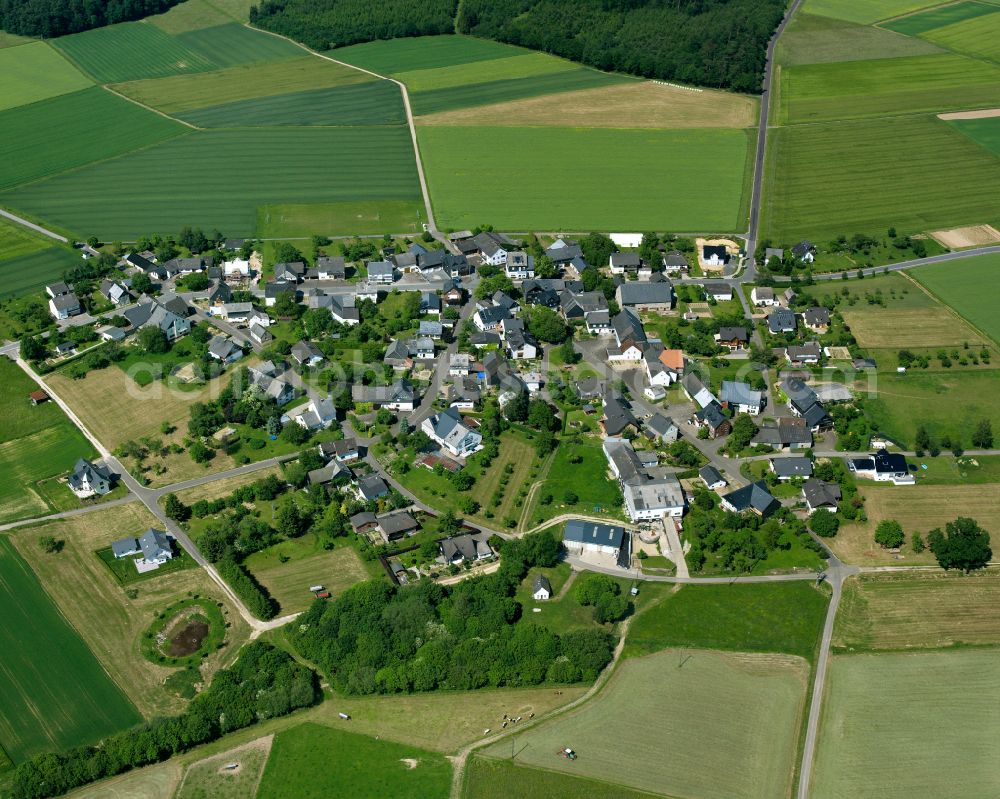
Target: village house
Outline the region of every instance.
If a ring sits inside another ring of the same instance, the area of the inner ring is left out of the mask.
[[[895,485],[912,485],[916,482],[914,477],[910,472],[904,455],[897,453],[891,453],[883,449],[871,456],[849,459],[848,464],[850,470],[855,473],[857,477],[882,482],[891,482]]]
[[[730,408],[741,414],[759,415],[765,404],[764,392],[752,389],[750,385],[744,382],[723,380],[721,386],[720,401],[723,408]]]
[[[789,346],[785,348],[785,356],[787,361],[793,365],[814,365],[820,363],[821,351],[818,345],[814,343],[810,343],[802,346]]]
[[[514,251],[508,253],[504,266],[504,272],[507,277],[512,280],[523,280],[533,278],[535,274],[534,265],[534,257],[522,251]]]
[[[356,492],[358,497],[363,501],[374,501],[381,497],[387,496],[390,492],[389,486],[381,476],[377,473],[371,473],[356,480]]]
[[[842,498],[842,492],[839,485],[816,479],[807,479],[802,487],[802,492],[808,511],[810,515],[817,510],[822,509],[835,513]]]
[[[707,464],[699,470],[699,476],[702,481],[709,490],[716,490],[727,486],[728,484],[719,471],[712,464]]]
[[[760,426],[757,432],[750,442],[752,446],[769,446],[778,450],[804,450],[812,446],[813,439],[811,431],[803,418],[780,417],[776,420],[765,420]]]
[[[396,278],[394,266],[392,263],[385,261],[371,261],[367,263],[368,282],[374,285],[391,285]]]
[[[768,307],[775,306],[779,304],[773,288],[760,286],[755,286],[751,292],[751,297],[752,303],[756,306],[761,306]]]
[[[708,431],[710,439],[715,439],[729,434],[732,430],[732,425],[729,419],[725,415],[721,406],[718,402],[714,400],[695,413],[695,418],[700,426],[705,427]]]
[[[133,331],[139,330],[146,327],[155,326],[162,330],[168,341],[176,340],[190,331],[191,324],[188,319],[176,313],[157,300],[143,296],[135,306],[126,309],[121,313],[129,322]]]
[[[278,263],[274,265],[273,275],[274,281],[279,281],[293,283],[300,283],[304,278],[307,271],[307,267],[305,263],[297,260],[296,262]]]
[[[125,305],[131,302],[133,298],[128,289],[120,282],[108,279],[104,279],[100,285],[99,290],[102,296],[111,303],[116,306]]]
[[[797,326],[796,322],[797,318],[794,312],[785,308],[776,308],[767,316],[767,325],[770,333],[775,334],[794,332]]]
[[[817,333],[826,333],[829,328],[831,319],[829,310],[823,307],[812,307],[803,312],[802,316],[804,326],[810,330]]]
[[[766,517],[780,508],[780,503],[770,494],[764,481],[757,481],[737,489],[722,496],[721,505],[724,509],[734,513],[741,513],[750,512],[761,517]]]
[[[290,354],[291,358],[301,366],[313,368],[319,366],[324,360],[324,355],[314,343],[304,340],[300,340],[291,347]]]
[[[415,391],[411,383],[404,379],[400,379],[389,386],[366,386],[355,384],[352,388],[352,398],[355,403],[369,403],[376,407],[408,412],[414,409],[417,399]]]
[[[677,441],[680,435],[680,431],[676,423],[670,418],[656,412],[645,421],[646,434],[648,438],[667,444],[671,444]]]
[[[707,266],[716,267],[723,267],[728,264],[730,260],[730,256],[726,247],[722,245],[704,245],[702,249],[702,263]]]
[[[604,434],[608,436],[618,436],[628,428],[638,431],[639,424],[627,403],[619,396],[609,393],[603,399],[604,417],[602,423]]]
[[[326,460],[335,459],[343,463],[347,463],[356,460],[360,457],[360,451],[354,438],[346,438],[333,441],[324,442],[318,445],[320,455]]]
[[[286,404],[294,398],[294,387],[283,379],[278,377],[279,371],[275,365],[268,360],[256,366],[251,366],[248,370],[248,374],[251,381],[264,395],[274,399],[279,406]]]
[[[482,263],[493,266],[501,266],[505,264],[509,252],[515,250],[516,245],[506,237],[491,231],[485,231],[476,235],[472,240],[475,245],[475,250],[481,259]]]
[[[668,311],[673,307],[674,299],[673,285],[669,281],[653,283],[625,282],[618,286],[615,293],[616,301],[622,309],[633,309],[637,311],[660,312]]]
[[[81,305],[77,296],[65,282],[58,282],[46,286],[46,292],[49,298],[48,303],[50,312],[54,319],[59,320],[66,319],[82,313]]]
[[[646,334],[636,313],[630,309],[623,309],[612,321],[613,328],[617,347],[607,349],[607,357],[610,362],[632,362],[637,364],[641,361],[647,342]]]
[[[416,533],[419,528],[419,522],[407,511],[397,511],[375,516],[374,526],[378,531],[384,543],[388,543]]]
[[[712,403],[717,403],[717,399],[695,374],[692,372],[685,375],[682,379],[680,383],[682,389],[687,398],[696,404],[699,408],[703,408]]]
[[[799,456],[790,456],[792,457],[773,458],[769,459],[769,469],[781,481],[788,481],[794,478],[807,478],[811,476],[813,471],[813,465],[811,460],[805,457]]]
[[[814,262],[817,249],[809,240],[802,240],[791,248],[793,256],[799,261],[803,263],[810,264]]]
[[[230,339],[217,335],[210,340],[208,347],[208,356],[224,364],[231,363],[243,356],[243,349]]]
[[[293,300],[297,298],[298,294],[296,283],[292,281],[280,280],[265,283],[264,290],[265,307],[270,307],[274,306],[280,296],[287,294],[291,295]]]
[[[552,595],[552,588],[550,582],[547,577],[540,573],[535,576],[532,589],[532,598],[536,601],[545,601],[550,599]]]
[[[309,471],[308,476],[308,481],[311,486],[330,486],[342,483],[345,483],[354,478],[352,471],[341,461],[335,459],[330,461],[322,467]]]
[[[677,477],[672,474],[655,477],[649,474],[630,442],[622,438],[610,437],[603,442],[603,449],[611,470],[622,488],[626,511],[633,522],[660,519],[666,517],[681,518],[686,507],[686,499]]]
[[[563,535],[563,544],[570,554],[585,557],[596,556],[603,560],[611,560],[622,568],[627,568],[631,558],[631,538],[621,526],[575,519],[571,519],[565,525]]]
[[[75,495],[82,499],[94,496],[103,496],[112,490],[115,475],[105,466],[80,458],[76,463],[67,480],[68,485]]]
[[[719,346],[735,352],[746,349],[749,344],[749,334],[746,328],[733,326],[722,326],[714,337],[715,341]]]
[[[464,562],[473,563],[491,557],[494,553],[487,540],[489,535],[485,533],[466,533],[444,539],[439,542],[440,557],[446,565],[459,565]]]
[[[311,399],[307,404],[288,412],[287,419],[310,431],[316,431],[328,428],[337,421],[337,412],[332,400],[328,397]],[[282,421],[286,421],[283,416]]]
[[[466,426],[457,408],[449,408],[423,420],[421,427],[424,433],[453,456],[460,458],[465,458],[482,448],[482,435]]]
[[[139,538],[124,538],[113,542],[111,548],[115,558],[120,559],[134,555],[142,555],[134,560],[137,571],[141,573],[154,570],[171,560],[174,556],[171,539],[166,532],[150,528]]]
[[[637,252],[618,252],[610,254],[609,265],[611,274],[616,275],[628,274],[629,273],[633,274],[637,273],[642,263],[640,256]]]
[[[338,256],[321,256],[316,259],[316,271],[318,279],[325,280],[346,280],[346,267],[345,258]]]
[[[721,282],[707,282],[703,284],[702,283],[706,298],[718,302],[725,302],[733,299],[733,291],[732,287],[729,283]]]
[[[468,376],[473,364],[472,357],[466,353],[455,353],[449,356],[449,376]]]

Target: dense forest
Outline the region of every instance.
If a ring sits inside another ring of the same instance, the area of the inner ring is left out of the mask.
[[[284,652],[262,642],[251,642],[244,647],[234,665],[218,672],[207,689],[197,696],[180,716],[157,719],[139,728],[125,731],[109,737],[96,746],[81,746],[62,753],[46,753],[19,764],[13,772],[13,799],[41,799],[62,794],[79,786],[162,760],[263,720],[285,715],[295,709],[312,705],[319,697],[315,675]]]
[[[116,23],[139,19],[165,11],[182,0],[0,0],[0,28],[8,32],[21,35],[49,38],[78,32]]]
[[[317,50],[322,50],[381,39],[453,33],[457,0],[382,0],[378,3],[367,0],[263,0],[259,8],[255,6],[250,9],[250,21],[266,29],[291,37]]]
[[[522,609],[513,594],[531,565],[554,565],[562,546],[548,531],[502,543],[500,569],[495,573],[466,580],[450,587],[426,581],[402,589],[377,579],[354,586],[332,602],[318,602],[297,621],[298,632],[290,633],[300,653],[320,666],[337,690],[354,694],[391,693],[446,689],[465,690],[489,686],[516,686],[593,681],[612,657],[614,641],[611,632],[596,627],[557,635],[536,624],[518,622]],[[621,606],[610,617],[618,618],[628,610]]]
[[[353,0],[265,0],[259,8],[251,9],[251,20],[262,27],[291,36],[319,50],[371,40],[457,31],[541,50],[606,70],[748,92],[760,90],[767,42],[784,13],[785,0],[465,0],[456,7],[454,0],[392,0],[376,4]]]

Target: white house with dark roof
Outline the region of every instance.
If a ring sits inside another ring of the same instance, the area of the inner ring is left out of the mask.
[[[723,407],[732,408],[738,413],[757,415],[762,411],[765,403],[764,392],[752,389],[750,385],[744,382],[723,380],[719,398]]]
[[[111,546],[114,557],[120,559],[134,555],[142,555],[134,560],[136,570],[142,573],[154,570],[171,560],[174,556],[171,538],[165,531],[149,528],[140,538],[124,538],[113,542]]]
[[[514,251],[508,252],[504,267],[505,275],[512,280],[522,280],[534,278],[535,273],[534,262],[534,257],[522,251]]]
[[[94,496],[101,496],[111,491],[114,477],[113,473],[105,466],[80,458],[76,463],[67,480],[68,486],[79,498],[86,498]]]
[[[461,415],[456,408],[448,408],[424,420],[420,428],[434,441],[455,457],[465,458],[482,448],[482,435],[466,426]]]
[[[395,279],[395,270],[393,264],[387,261],[372,261],[367,263],[368,279],[369,282],[376,285],[391,285]]]
[[[210,340],[208,347],[208,356],[223,363],[231,363],[239,359],[243,354],[243,349],[230,339],[217,335]]]
[[[564,527],[563,544],[570,553],[581,556],[597,556],[603,559],[612,558],[621,568],[627,568],[631,555],[631,538],[621,526],[576,519],[570,519]]]

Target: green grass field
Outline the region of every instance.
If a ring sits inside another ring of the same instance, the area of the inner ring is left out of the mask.
[[[43,250],[51,246],[52,240],[41,236],[22,226],[0,217],[0,269],[2,269],[2,262],[11,259],[17,258]],[[5,279],[2,284],[6,288],[7,280]],[[11,273],[9,277],[14,278],[15,274]]]
[[[962,141],[948,124],[932,117],[917,117],[785,127],[774,130],[770,139],[763,213],[767,235],[776,240],[788,241],[806,236],[822,240],[860,231],[882,234],[893,225],[903,234],[996,220],[1000,199],[1000,160],[971,141]],[[905,163],[890,181],[872,164]],[[977,185],[977,192],[968,191],[969,185]]]
[[[270,752],[270,739],[266,738],[190,765],[184,775],[183,782],[174,796],[178,799],[246,799],[254,796]],[[240,768],[226,771],[225,766],[234,762],[238,763]]]
[[[27,254],[0,260],[0,299],[31,293],[60,278],[65,270],[76,266],[80,261],[79,254],[65,247],[55,246],[45,246],[44,242],[39,242],[43,248]],[[19,250],[27,245],[21,244]]]
[[[325,799],[332,796],[349,796],[361,799],[390,796],[402,799],[446,799],[451,781],[451,765],[444,756],[414,747],[376,739],[314,724],[304,724],[278,733],[274,739],[269,757],[256,795],[258,799],[283,799],[292,795],[298,799]]]
[[[956,3],[934,7],[918,13],[886,21],[880,26],[909,36],[919,36],[937,29],[998,12],[997,6],[970,0],[963,0]]]
[[[867,26],[833,18],[804,13],[798,11],[778,40],[776,61],[784,67],[807,64],[914,56],[942,52],[936,46],[923,40],[901,35],[877,27]]]
[[[522,54],[505,55],[500,58],[435,68],[422,68],[393,72],[393,77],[405,83],[410,92],[418,94],[424,92],[467,85],[522,78],[574,70],[580,68],[575,63],[540,52],[530,52]]]
[[[659,795],[634,790],[623,786],[552,771],[516,765],[509,760],[500,761],[479,757],[471,757],[467,763],[463,798],[468,799],[509,799],[511,785],[517,785],[517,794],[520,799],[578,799],[582,797],[600,797],[604,799],[643,799]]]
[[[992,8],[993,12],[986,16],[977,17],[936,29],[925,34],[926,39],[945,48],[977,57],[989,59],[995,62],[1000,60],[1000,45],[997,41],[997,37],[1000,33],[1000,8]]]
[[[169,9],[166,13],[149,17],[147,21],[169,34],[177,34],[226,24],[233,21],[233,17],[208,0],[187,0]]]
[[[950,120],[949,124],[973,141],[985,148],[992,153],[1000,157],[1000,117],[991,117],[991,118],[956,120]]]
[[[8,537],[0,538],[0,599],[4,608],[4,623],[0,628],[0,663],[4,676],[0,683],[0,745],[16,763],[41,752],[95,742],[103,736],[131,726],[141,720],[138,713],[104,671],[92,653],[59,613],[24,560],[16,553]]]
[[[953,54],[940,54],[900,58],[805,65],[783,69],[780,91],[780,119],[783,124],[842,120],[869,117],[994,107],[1000,104],[1000,67]]]
[[[468,227],[487,219],[501,229],[597,230],[634,229],[733,230],[744,226],[741,210],[748,141],[746,131],[718,129],[689,131],[486,127],[427,127],[417,130],[438,223],[445,227]],[[714,188],[709,193],[701,189],[708,184]]]
[[[238,65],[301,57],[305,51],[291,41],[232,22],[222,25],[180,33],[174,38],[191,51],[203,57],[219,68],[226,68]]]
[[[267,205],[258,207],[257,235],[268,238],[298,237],[338,231],[348,235],[375,235],[389,232],[396,233],[419,234],[426,219],[423,204],[420,200],[381,200],[377,201],[354,201],[335,203],[314,203]]]
[[[216,71],[127,82],[113,85],[114,89],[132,98],[170,114],[245,100],[375,81],[372,77],[356,70],[311,56],[274,62],[239,66]]]
[[[810,796],[820,799],[849,796],[878,796],[887,799],[917,799],[946,796],[995,796],[1000,794],[1000,716],[995,712],[1000,700],[1000,660],[995,649],[937,653],[836,656],[832,660]]]
[[[200,127],[213,128],[260,126],[340,126],[405,125],[406,119],[399,86],[388,81],[367,81],[362,83],[237,101],[198,109],[179,115],[183,119]]]
[[[336,49],[328,52],[332,57],[382,75],[394,75],[402,71],[428,70],[511,57],[521,56],[531,51],[486,39],[453,35],[402,38],[378,41]]]
[[[891,17],[906,14],[930,6],[939,4],[934,0],[866,0],[862,2],[855,0],[808,0],[802,9],[807,13],[832,17],[862,24],[867,24]]]
[[[47,514],[52,506],[36,486],[39,481],[68,472],[79,457],[91,457],[94,453],[90,444],[54,403],[31,406],[27,395],[38,388],[17,365],[5,358],[0,360],[0,376],[4,389],[0,403],[0,470],[7,478],[0,485],[0,523]],[[70,493],[68,488],[61,486],[62,491]]]
[[[146,232],[170,233],[195,220],[202,226],[218,228],[235,237],[254,234],[257,206],[268,204],[388,199],[407,200],[419,197],[411,141],[404,127],[307,129],[295,128],[197,132],[119,159],[99,163],[2,196],[4,202],[74,230],[85,230],[107,238],[130,240]],[[94,196],[103,197],[101,205],[93,203]]]
[[[581,436],[578,440],[563,440],[557,449],[545,478],[533,495],[527,518],[530,527],[560,515],[576,511],[590,515],[605,515],[618,520],[623,519],[621,492],[617,483],[608,476],[608,466],[599,439]],[[572,492],[581,498],[575,506],[565,504],[566,492]],[[550,493],[553,499],[549,504],[542,504],[541,498]],[[582,459],[579,463],[571,463],[570,459],[578,456]]]
[[[79,90],[91,85],[91,81],[45,42],[33,42],[20,47],[0,50],[0,111]]]
[[[912,276],[932,292],[936,297],[959,313],[981,331],[1000,344],[1000,321],[996,313],[997,302],[1000,298],[1000,292],[993,279],[1000,268],[1000,255],[984,255],[949,263],[923,266],[910,272]],[[1000,126],[996,126],[996,131],[1000,135]]]
[[[0,113],[0,188],[8,188],[147,146],[187,131],[184,126],[143,109],[96,87]],[[40,215],[46,217],[47,206]],[[95,214],[101,212],[95,205]]]
[[[828,600],[827,596],[807,582],[686,586],[636,617],[629,630],[625,652],[627,656],[647,655],[671,647],[718,649],[735,651],[785,653],[811,660],[824,622]]]
[[[679,649],[628,661],[620,666],[603,692],[579,709],[518,735],[514,740],[515,762],[670,795],[710,799],[787,796],[791,788],[797,739],[805,692],[807,666],[802,660],[783,656],[735,654]],[[511,758],[511,742],[502,741],[484,750],[484,755],[499,759]],[[579,758],[571,762],[558,754],[567,745],[576,751]],[[710,752],[712,767],[707,769],[705,757]]]
[[[58,38],[52,42],[64,55],[101,83],[109,83],[192,72],[207,71],[215,68],[212,60],[192,50],[154,25],[141,22],[126,22]]]

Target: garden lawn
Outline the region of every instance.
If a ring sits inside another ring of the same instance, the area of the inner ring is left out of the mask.
[[[309,533],[301,537],[281,542],[249,556],[243,564],[279,603],[283,614],[305,611],[316,600],[308,587],[321,584],[335,597],[356,583],[368,579],[369,575],[355,551],[343,543],[332,550],[324,550],[314,534]],[[282,557],[288,558],[287,562],[281,562]]]
[[[764,209],[766,234],[779,242],[806,237],[823,240],[859,232],[882,234],[893,225],[901,234],[995,221],[1000,203],[1000,161],[988,151],[957,135],[950,125],[933,117],[915,116],[863,121],[783,127],[772,131]],[[884,168],[894,168],[893,180],[884,180]],[[977,191],[969,192],[968,186],[977,185]]]
[[[1000,792],[1000,715],[995,712],[1000,700],[1000,660],[995,650],[836,656],[831,660],[810,796],[820,799],[862,795],[896,799],[949,796],[997,796]]]
[[[880,26],[912,37],[918,36],[968,20],[972,20],[999,12],[995,6],[972,0],[963,0],[956,3],[934,7],[918,13],[886,21]]]
[[[679,649],[628,661],[619,666],[602,692],[578,709],[516,736],[516,762],[668,795],[720,799],[787,796],[792,786],[797,737],[806,693],[807,664],[803,660],[782,655],[756,655]],[[511,754],[511,742],[501,741],[482,751],[485,756],[507,760]],[[569,745],[579,754],[574,761],[559,756],[559,751]],[[711,751],[713,768],[705,768],[705,751]],[[759,734],[766,725],[767,735]]]
[[[828,596],[809,582],[795,582],[686,586],[636,617],[629,628],[625,656],[647,655],[671,647],[709,648],[735,651],[785,653],[812,660],[825,618]]]
[[[938,264],[921,267],[912,271],[911,275],[942,301],[959,313],[996,342],[1000,342],[1000,319],[995,311],[1000,300],[1000,291],[995,280],[1000,264],[1000,254],[993,254],[960,260],[952,263]],[[1000,124],[995,128],[1000,136]]]
[[[1000,104],[1000,67],[950,53],[899,58],[805,65],[785,68],[781,71],[780,118],[783,124],[825,121],[839,121],[863,117],[995,107]]]
[[[276,734],[256,796],[260,799],[282,799],[291,795],[301,799],[324,799],[331,796],[350,796],[359,799],[390,796],[402,799],[445,799],[448,795],[451,779],[451,764],[444,756],[410,746],[375,739],[314,724],[305,724]]]
[[[138,712],[107,674],[85,643],[61,615],[28,565],[17,552],[6,535],[0,538],[0,599],[4,608],[4,623],[0,628],[0,666],[5,677],[0,682],[0,746],[15,763],[41,753],[97,742],[102,737],[130,727],[141,720]],[[66,559],[64,552],[46,557]]]
[[[733,230],[743,225],[741,211],[748,146],[747,131],[723,129],[680,131],[493,127],[421,127],[418,135],[438,222],[444,226],[470,227],[487,218],[500,229],[598,230],[635,229]],[[704,185],[713,185],[713,192],[702,191]]]
[[[526,518],[529,527],[533,527],[559,515],[576,512],[592,515],[603,516],[619,521],[623,519],[621,491],[616,481],[609,477],[607,463],[599,439],[584,436],[561,439],[545,478],[532,495],[530,509]],[[567,503],[566,498],[569,493],[575,494],[578,500],[572,504]],[[551,502],[543,503],[543,497],[552,496]],[[572,462],[577,456],[581,459],[579,463]]]
[[[0,110],[11,108],[83,89],[91,85],[91,81],[46,43],[38,41],[16,48],[0,49]]]
[[[405,127],[396,127],[247,129],[200,131],[124,157],[96,164],[2,196],[3,201],[72,229],[89,231],[105,238],[130,239],[144,233],[169,233],[180,229],[194,217],[206,228],[218,228],[235,237],[254,234],[257,206],[266,204],[363,200],[407,200],[419,197],[412,143]],[[95,195],[103,198],[99,206],[93,203]],[[137,173],[145,176],[141,182],[132,179]]]
[[[100,88],[94,87],[0,113],[0,189],[11,187],[135,150],[180,134],[188,130],[182,125],[143,109]],[[43,217],[49,208],[41,207]]]
[[[405,115],[399,86],[388,81],[368,81],[350,85],[237,101],[195,110],[180,115],[182,119],[204,128],[279,126],[347,126],[370,125],[405,125]]]
[[[970,645],[1000,645],[1000,615],[994,611],[1000,604],[1000,571],[982,571],[966,575],[959,573],[864,574],[855,576],[845,582],[844,593],[835,624],[833,644],[839,651],[874,650],[902,650]]]
[[[44,241],[31,239],[30,244],[36,251],[24,255],[0,260],[0,300],[36,292],[48,284],[60,280],[64,272],[77,266],[80,262],[79,253],[65,247],[46,245]],[[22,242],[15,245],[15,252],[28,246],[27,242]]]
[[[114,89],[132,98],[170,114],[244,100],[375,81],[375,79],[355,69],[311,56],[266,63],[238,66],[218,71],[127,82],[114,85]]]
[[[423,203],[419,200],[387,200],[383,201],[353,201],[334,203],[310,203],[267,205],[258,207],[257,234],[262,237],[273,238],[310,236],[318,233],[328,235],[375,235],[389,232],[404,233],[410,235],[419,234],[426,219]]]

